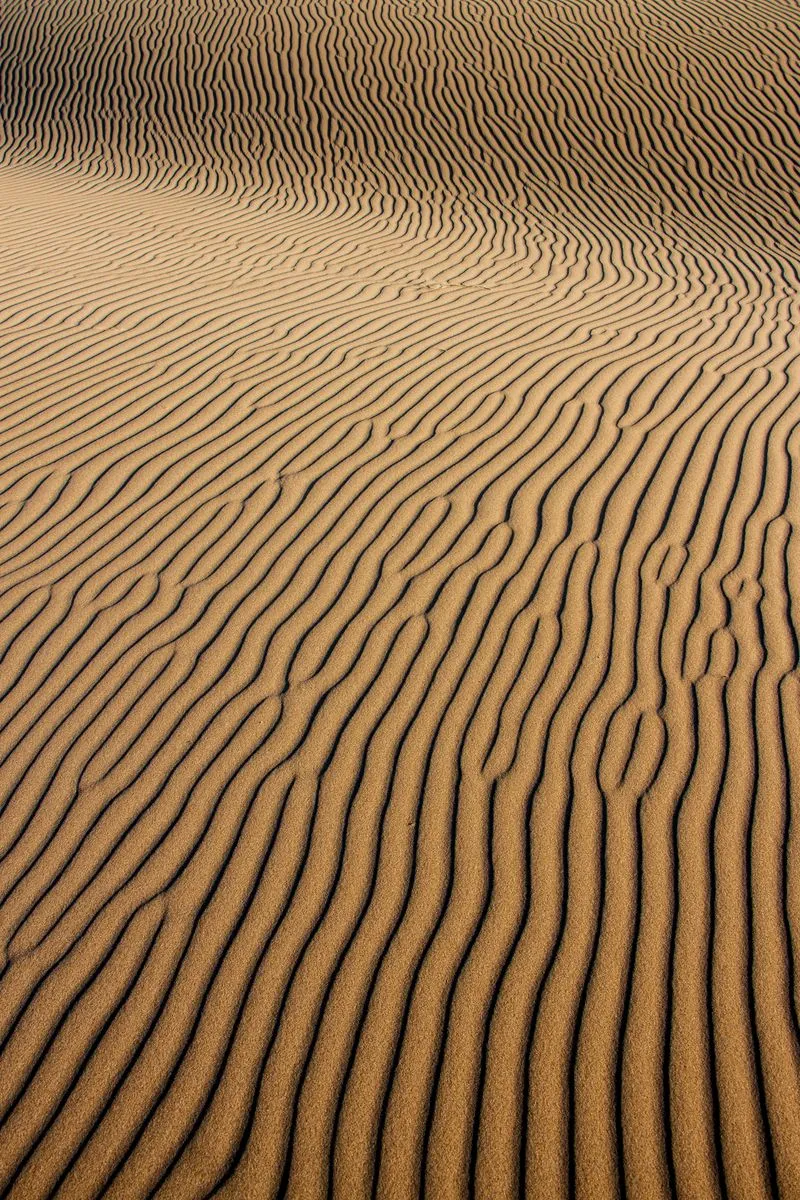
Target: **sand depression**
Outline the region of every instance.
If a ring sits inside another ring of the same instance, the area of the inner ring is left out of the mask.
[[[800,1197],[800,678],[797,629],[800,610],[800,16],[781,0],[552,0],[4,0],[0,31],[0,1193],[14,1198],[447,1200]]]

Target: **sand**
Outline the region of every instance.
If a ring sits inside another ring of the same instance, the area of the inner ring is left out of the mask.
[[[16,1198],[403,1200],[800,1198],[800,297],[800,16],[784,0],[302,0],[3,0],[0,32],[0,1194]]]

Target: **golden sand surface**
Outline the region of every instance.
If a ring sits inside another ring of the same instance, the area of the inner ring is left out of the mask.
[[[800,298],[800,9],[783,0],[2,0],[0,21],[0,1195],[16,1199],[267,1200],[757,1199],[800,1196]]]

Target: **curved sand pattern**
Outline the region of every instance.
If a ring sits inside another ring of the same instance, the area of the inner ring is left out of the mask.
[[[800,1196],[800,843],[793,803],[800,793],[800,348],[798,288],[800,18],[790,4],[470,0],[267,3],[251,0],[5,0],[2,7],[0,545],[0,1184],[11,1197],[612,1197]]]

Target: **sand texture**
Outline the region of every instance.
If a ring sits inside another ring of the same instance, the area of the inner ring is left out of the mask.
[[[800,9],[786,0],[2,0],[0,7],[0,1196],[16,1199],[468,1200],[757,1200],[800,1195]]]

